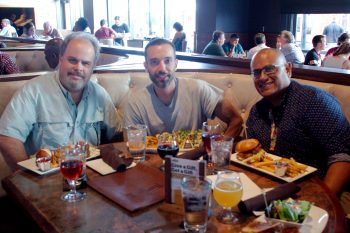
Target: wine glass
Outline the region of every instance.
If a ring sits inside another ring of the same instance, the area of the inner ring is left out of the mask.
[[[211,138],[221,137],[220,136],[221,132],[220,125],[219,123],[209,122],[204,122],[202,126],[202,137],[203,145],[206,150],[208,156],[207,158],[208,166],[210,166],[212,165],[211,156]]]
[[[216,182],[215,182],[213,194],[216,201],[222,208],[222,209],[217,216],[218,221],[225,224],[233,224],[239,221],[239,220],[232,211],[232,207],[236,206],[240,201],[243,193],[243,189],[241,181],[238,173],[229,171],[222,171],[218,173]]]
[[[76,189],[76,181],[80,176],[82,174],[83,168],[83,162],[82,153],[78,150],[74,148],[75,149],[66,149],[62,156],[60,160],[60,170],[65,179],[67,179],[68,182],[70,187],[70,191],[62,196],[62,200],[69,202],[76,202],[85,199],[87,193],[83,192],[77,192]]]
[[[164,160],[166,155],[170,155],[174,157],[178,154],[179,150],[178,144],[176,140],[176,136],[175,134],[163,133],[158,137],[158,142],[157,151],[160,157]]]

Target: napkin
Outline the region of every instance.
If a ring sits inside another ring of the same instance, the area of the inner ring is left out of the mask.
[[[110,166],[115,170],[118,172],[121,172],[126,170],[129,165],[131,165],[133,159],[131,158],[123,158],[120,156],[124,153],[111,145],[107,145],[101,149],[101,156],[103,161]]]
[[[269,203],[274,200],[283,199],[285,199],[295,194],[301,190],[301,188],[295,184],[293,183],[286,183],[277,187],[270,191],[266,192],[266,197],[267,203]],[[252,212],[253,211],[260,210],[265,208],[265,203],[264,198],[262,194],[244,201],[241,201],[238,205],[239,210],[243,213],[248,214]]]

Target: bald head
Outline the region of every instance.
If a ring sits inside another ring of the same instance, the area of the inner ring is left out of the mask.
[[[49,23],[51,22],[46,21],[46,23],[45,21],[43,25],[44,31],[45,34],[49,34],[51,32],[52,28],[51,24]]]
[[[251,64],[251,70],[253,77],[255,86],[260,95],[271,101],[273,104],[277,104],[281,101],[282,95],[290,83],[291,72],[292,68],[291,64],[287,63],[285,58],[283,54],[278,50],[271,48],[261,49],[252,59]]]
[[[270,64],[275,64],[276,62],[280,64],[286,64],[287,62],[284,55],[278,50],[273,48],[265,48],[261,50],[254,55],[251,61],[251,68],[252,68],[254,63],[259,62],[262,60],[268,60],[272,63]]]

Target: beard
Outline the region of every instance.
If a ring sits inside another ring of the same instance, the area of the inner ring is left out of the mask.
[[[158,87],[159,88],[164,88],[168,87],[174,78],[175,78],[173,74],[168,74],[164,72],[160,72],[153,74],[149,73],[150,78],[154,85]]]
[[[86,78],[83,73],[77,72],[68,72],[66,77],[61,81],[62,85],[69,91],[72,92],[76,92],[81,91],[85,88],[86,84]],[[77,76],[81,78],[82,79],[75,80],[70,77],[71,76]]]

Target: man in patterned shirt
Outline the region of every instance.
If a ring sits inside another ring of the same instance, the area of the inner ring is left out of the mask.
[[[291,80],[292,65],[288,63],[282,53],[274,49],[263,49],[256,54],[251,63],[252,75],[256,89],[263,98],[251,110],[247,123],[249,137],[258,139],[265,150],[277,155],[287,157],[293,157],[299,162],[314,166],[319,169],[319,175],[324,178],[326,185],[335,193],[339,193],[350,180],[350,126],[342,111],[341,107],[335,97],[324,91],[318,88],[301,84]]]
[[[0,51],[0,75],[10,74],[14,73],[18,73],[19,71],[18,67],[17,66],[10,57],[9,55]]]

